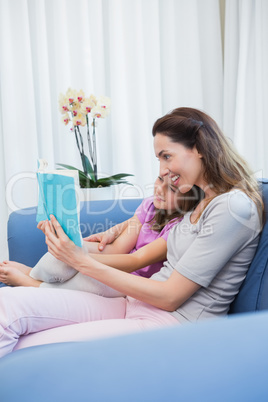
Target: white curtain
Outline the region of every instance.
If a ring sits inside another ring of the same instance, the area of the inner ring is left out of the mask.
[[[56,163],[64,163],[80,167],[80,161],[74,137],[62,123],[58,107],[58,95],[71,87],[84,90],[87,94],[106,95],[112,99],[111,116],[99,122],[97,144],[101,171],[108,175],[123,172],[135,174],[132,180],[143,196],[152,193],[152,185],[158,172],[158,165],[153,152],[151,129],[155,120],[171,109],[180,106],[188,106],[200,108],[206,111],[222,124],[223,81],[220,15],[218,1],[208,0],[0,0],[0,145],[0,170],[1,190],[0,205],[1,231],[0,260],[7,257],[6,242],[6,229],[7,213],[15,209],[35,205],[37,200],[37,188],[35,176],[37,158],[46,158],[51,168]]]
[[[224,71],[224,130],[233,140],[238,150],[250,164],[257,177],[268,177],[268,160],[267,156],[268,144],[267,118],[268,108],[268,0],[226,0],[225,21]]]

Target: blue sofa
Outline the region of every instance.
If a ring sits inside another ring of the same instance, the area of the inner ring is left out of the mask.
[[[0,402],[35,401],[114,401],[212,401],[268,401],[268,344],[268,227],[267,216],[257,251],[241,289],[231,307],[229,316],[196,324],[187,324],[173,328],[150,331],[142,334],[120,336],[108,339],[80,343],[76,342],[38,346],[16,351],[0,360]],[[9,218],[8,229],[9,258],[33,266],[46,251],[43,234],[36,227],[34,207],[12,213]],[[95,201],[83,204],[81,211],[81,228],[84,236],[107,228],[130,217],[141,201],[139,198],[113,201]],[[268,212],[268,181],[263,179],[261,183],[266,210]]]

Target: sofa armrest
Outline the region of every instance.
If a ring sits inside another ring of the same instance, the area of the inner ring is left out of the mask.
[[[37,229],[36,216],[36,208],[26,208],[14,212],[10,214],[8,222],[8,239],[9,259],[15,261],[23,263],[29,266],[33,267],[47,250],[45,242],[45,236],[41,231]],[[94,233],[100,232],[109,228],[116,224],[128,219],[134,214],[137,207],[141,203],[142,199],[120,199],[116,200],[88,201],[81,203],[80,225],[83,238]]]
[[[107,401],[128,402],[145,401],[149,402],[164,401],[172,402],[185,401],[197,402],[256,401],[266,401],[268,393],[267,373],[268,369],[268,312],[238,315],[232,317],[206,321],[195,324],[177,325],[171,328],[146,331],[141,333],[91,341],[54,344],[31,347],[16,351],[0,359],[0,376],[1,380],[0,401],[16,402],[18,401],[37,402],[55,401],[60,402]]]

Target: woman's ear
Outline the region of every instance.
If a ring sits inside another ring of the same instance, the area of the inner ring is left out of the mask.
[[[203,158],[203,155],[198,151],[196,146],[193,147],[195,148],[193,148],[197,155],[200,159]]]

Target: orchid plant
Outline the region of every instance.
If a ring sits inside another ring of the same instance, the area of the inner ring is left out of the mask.
[[[110,99],[105,96],[101,96],[97,97],[93,95],[87,98],[82,90],[79,91],[69,88],[65,94],[59,94],[59,108],[62,115],[62,122],[67,126],[71,123],[71,130],[74,134],[81,159],[83,170],[78,169],[72,166],[63,164],[58,164],[58,165],[67,169],[78,170],[79,174],[79,179],[81,188],[86,188],[107,187],[113,185],[123,183],[131,185],[123,178],[134,175],[123,173],[102,178],[98,178],[97,156],[96,147],[96,130],[97,120],[101,118],[104,119],[110,112]],[[89,158],[86,156],[83,135],[81,128],[86,126],[86,135],[88,146]]]

